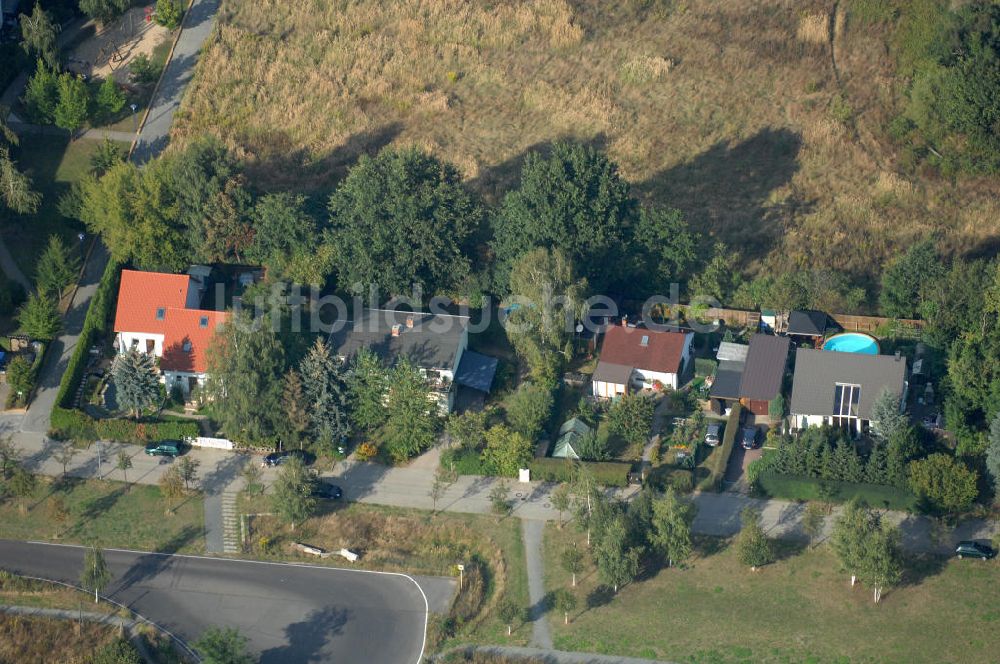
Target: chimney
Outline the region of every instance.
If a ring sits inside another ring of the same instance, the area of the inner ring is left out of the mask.
[[[401,333],[402,327],[402,326],[398,324],[394,324],[392,328],[391,333],[392,337],[399,337]]]
[[[414,326],[414,320],[412,315],[411,315],[407,317],[406,322],[406,327],[411,330]]]

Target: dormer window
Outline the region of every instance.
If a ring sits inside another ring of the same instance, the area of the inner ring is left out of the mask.
[[[649,343],[649,337],[648,335],[644,335],[641,339],[640,346],[643,347],[648,347]]]
[[[156,320],[164,320],[165,318],[165,308],[161,307],[156,309]]]
[[[201,316],[199,320],[199,327],[202,328],[207,328],[209,323],[209,318],[206,316]]]
[[[184,341],[182,345],[182,348],[184,352],[190,352],[192,348],[192,345],[190,341]]]

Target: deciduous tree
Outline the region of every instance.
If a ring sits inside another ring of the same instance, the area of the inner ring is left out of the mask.
[[[109,586],[113,576],[105,560],[102,550],[95,546],[86,549],[80,580],[80,586],[89,591],[93,590],[95,604],[99,599],[99,593]]]
[[[38,1],[30,15],[22,14],[20,20],[22,38],[21,45],[26,53],[36,56],[45,62],[47,66],[56,71],[59,67],[59,57],[57,41],[57,34],[60,28],[43,9]]]
[[[507,401],[506,416],[508,422],[513,429],[530,441],[536,440],[544,425],[550,416],[553,403],[553,393],[546,385],[530,382],[524,382]]]
[[[208,390],[219,406],[217,411],[222,428],[232,437],[245,443],[266,443],[272,441],[279,428],[281,388],[284,371],[284,351],[268,321],[264,319],[255,325],[245,316],[239,318],[235,315],[215,333],[208,355],[209,375]]]
[[[483,459],[490,469],[498,475],[508,477],[516,477],[520,468],[526,467],[533,455],[533,444],[521,434],[502,424],[490,428],[486,433],[486,445],[482,453]]]
[[[516,351],[526,362],[536,382],[547,385],[554,385],[565,363],[572,355],[572,336],[576,321],[582,314],[587,283],[574,278],[572,263],[562,251],[539,248],[528,252],[514,261],[509,280],[512,297],[506,322],[507,334]]]
[[[95,97],[95,101],[100,113],[101,117],[105,119],[111,119],[124,108],[127,98],[124,92],[117,84],[112,76],[107,76],[102,82]]]
[[[51,124],[55,118],[55,111],[59,101],[59,77],[54,68],[50,68],[43,60],[39,58],[34,72],[27,82],[23,99],[29,118],[39,124]]]
[[[201,462],[188,456],[184,456],[180,458],[177,466],[179,474],[183,481],[185,490],[190,489],[190,483],[196,480],[198,469]]]
[[[500,603],[498,609],[498,613],[501,621],[507,625],[508,632],[508,636],[511,636],[513,623],[519,619],[524,613],[522,609],[505,597]]]
[[[599,291],[604,290],[611,280],[605,266],[617,263],[625,245],[627,227],[635,214],[635,201],[629,197],[629,185],[620,176],[617,165],[596,149],[576,143],[558,142],[547,155],[536,151],[528,154],[522,167],[519,186],[505,196],[497,221],[493,245],[497,258],[497,283],[500,291],[518,293],[516,285],[506,279],[515,264],[537,247],[550,247],[566,256],[579,271],[572,278],[585,277],[592,287]]]
[[[615,400],[608,413],[608,421],[611,429],[630,444],[637,444],[644,443],[649,436],[651,431],[655,406],[648,396],[641,394],[625,394]]]
[[[561,483],[552,491],[550,499],[552,506],[558,511],[559,517],[559,527],[562,528],[563,524],[563,513],[569,511],[571,504],[571,486],[565,483]]]
[[[116,456],[116,468],[122,472],[124,482],[128,485],[127,472],[133,465],[131,457],[127,451],[121,449]]]
[[[657,552],[667,563],[668,567],[686,558],[692,550],[691,527],[697,510],[692,503],[678,496],[673,488],[668,488],[663,496],[655,499],[652,503],[652,532],[647,536]]]
[[[575,587],[577,583],[577,576],[583,569],[583,553],[574,545],[564,549],[560,557],[560,561],[561,565],[566,572],[571,574],[572,580],[572,586]]]
[[[995,498],[1000,497],[1000,412],[992,420],[990,427],[989,444],[987,450],[985,467],[990,479],[993,483]]]
[[[900,581],[902,569],[899,546],[900,534],[898,528],[881,521],[877,525],[865,538],[859,569],[859,578],[872,589],[874,602],[878,604],[885,589],[895,586]]]
[[[551,593],[551,606],[555,611],[564,615],[564,624],[569,625],[569,613],[577,608],[577,597],[573,592],[565,588],[558,588]]]
[[[626,527],[620,515],[609,521],[597,541],[594,552],[594,557],[600,578],[605,583],[611,585],[616,594],[620,586],[627,584],[637,576],[639,569],[639,560],[641,549],[629,546]]]
[[[116,397],[119,407],[137,419],[143,412],[157,403],[160,397],[160,379],[155,356],[135,349],[130,349],[116,355],[111,365],[111,376],[116,389]]]
[[[256,660],[251,654],[248,648],[248,640],[236,628],[217,628],[213,627],[204,631],[199,639],[192,644],[200,656],[203,664],[253,664]]]
[[[54,123],[59,127],[73,133],[82,126],[88,117],[91,99],[86,83],[81,78],[69,73],[62,73],[58,79],[58,101],[53,112]]]
[[[773,562],[774,558],[773,546],[761,527],[759,513],[751,508],[746,508],[741,516],[743,526],[736,539],[736,551],[737,557],[742,564],[749,566],[753,570]]]
[[[328,241],[336,248],[334,263],[343,285],[375,285],[385,293],[396,295],[409,293],[412,285],[417,283],[426,294],[455,291],[470,274],[469,243],[483,218],[481,208],[464,187],[457,168],[417,149],[385,150],[373,157],[362,156],[330,199],[331,230]]]
[[[53,458],[62,465],[62,475],[66,476],[67,472],[67,468],[79,451],[77,447],[71,442],[67,441],[62,443],[53,454]]]
[[[924,459],[911,462],[908,467],[911,487],[915,493],[929,501],[933,507],[948,512],[959,512],[969,508],[978,495],[978,474],[947,454],[939,453],[931,455]]]
[[[843,513],[835,519],[831,540],[832,546],[844,570],[850,574],[852,587],[854,586],[861,569],[864,554],[866,538],[876,525],[877,519],[873,513],[855,498],[844,505]]]

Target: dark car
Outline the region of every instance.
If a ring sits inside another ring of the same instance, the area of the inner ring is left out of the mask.
[[[742,447],[747,450],[753,449],[756,445],[757,439],[757,429],[754,427],[744,427],[742,430]]]
[[[181,441],[175,440],[162,440],[164,441],[152,442],[145,444],[145,454],[152,456],[160,456],[177,457],[183,453],[183,446]]]
[[[265,456],[262,463],[262,467],[274,467],[282,464],[290,458],[295,457],[299,458],[305,466],[311,465],[316,458],[311,454],[302,450],[288,450],[286,451],[274,452]]]
[[[966,558],[977,558],[985,560],[989,560],[996,556],[996,552],[990,546],[974,541],[961,541],[956,548],[956,554],[959,559]]]
[[[313,483],[312,495],[315,497],[325,499],[336,500],[340,499],[343,495],[342,489],[338,486],[321,480]]]

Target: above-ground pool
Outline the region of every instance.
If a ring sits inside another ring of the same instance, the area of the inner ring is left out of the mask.
[[[866,334],[860,333],[849,332],[836,335],[828,339],[823,345],[823,350],[839,352],[855,353],[875,355],[879,354],[879,347],[876,339]]]

